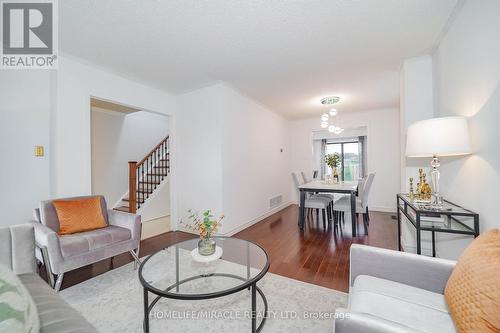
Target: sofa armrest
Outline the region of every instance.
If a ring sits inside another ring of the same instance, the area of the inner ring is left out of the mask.
[[[0,263],[10,269],[16,274],[31,274],[35,272],[35,248],[33,227],[29,224],[18,224],[9,226],[0,227]]]
[[[408,253],[356,244],[352,244],[350,251],[350,286],[352,286],[357,275],[367,275],[385,279],[405,284],[438,293],[443,294],[446,284],[451,273],[455,266],[455,261],[447,260]]]
[[[141,235],[141,217],[140,215],[123,212],[110,209],[108,211],[109,225],[111,225],[126,228],[130,230],[132,238],[137,241],[137,247],[139,243]]]
[[[35,240],[36,246],[47,253],[50,267],[52,272],[60,273],[56,268],[59,263],[63,261],[63,258],[60,246],[59,235],[53,230],[41,223],[36,221],[31,221],[34,227],[35,235]],[[47,264],[45,261],[44,263],[46,266]]]
[[[423,332],[415,330],[406,326],[378,317],[363,313],[349,312],[349,310],[342,308],[336,309],[335,315],[334,332],[337,333],[423,333]]]

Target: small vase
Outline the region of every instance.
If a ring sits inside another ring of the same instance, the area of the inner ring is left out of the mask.
[[[202,238],[198,243],[198,251],[200,255],[205,256],[209,256],[215,253],[216,247],[216,241],[211,238]]]
[[[334,183],[338,183],[339,182],[338,167],[333,167],[332,170],[332,175],[333,181]]]

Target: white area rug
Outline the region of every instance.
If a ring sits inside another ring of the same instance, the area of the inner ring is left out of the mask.
[[[101,332],[142,332],[143,308],[143,290],[138,278],[138,270],[133,270],[133,264],[131,263],[59,292],[61,296],[70,304],[79,311]],[[333,332],[333,325],[335,309],[347,305],[347,294],[337,291],[268,273],[258,284],[266,296],[269,308],[267,319],[262,332]],[[209,300],[190,301],[184,300],[161,299],[152,310],[150,322],[150,332],[251,332],[251,321],[247,316],[251,308],[251,295],[247,289],[235,294]],[[259,295],[257,294],[257,311],[263,311],[264,306]],[[150,293],[149,299],[152,300],[154,295]]]

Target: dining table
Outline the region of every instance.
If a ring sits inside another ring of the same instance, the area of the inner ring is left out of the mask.
[[[306,194],[307,192],[314,193],[337,193],[350,195],[352,231],[352,237],[356,237],[357,233],[356,216],[356,195],[358,187],[358,181],[341,181],[337,183],[331,183],[327,181],[319,180],[313,180],[313,181],[305,183],[299,186],[300,199],[299,214],[299,225],[300,229],[304,229],[305,221],[305,206]]]

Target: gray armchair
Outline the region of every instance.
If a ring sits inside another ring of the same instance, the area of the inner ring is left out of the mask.
[[[71,332],[86,333],[97,333],[96,329],[79,313],[68,304],[41,279],[36,272],[35,255],[34,222],[29,224],[23,224],[6,227],[0,227],[0,263],[11,269],[17,275],[33,300],[37,309],[40,325],[40,333],[67,333]]]
[[[350,291],[348,309],[337,309],[336,313],[335,328],[335,333],[369,333],[436,332],[443,333],[456,331],[453,321],[448,311],[443,293],[449,277],[455,265],[454,261],[428,257],[407,253],[361,245],[351,245],[350,272]]]
[[[99,196],[101,201],[101,207],[108,227],[100,229],[67,235],[59,235],[59,222],[55,208],[50,200],[41,202],[40,208],[34,210],[34,217],[40,223],[35,223],[35,236],[37,245],[40,250],[39,254],[47,269],[47,274],[51,284],[56,291],[60,289],[65,272],[115,256],[128,251],[133,257],[136,263],[141,263],[138,257],[141,231],[141,216],[113,210],[108,210],[103,196]],[[67,200],[85,198],[84,196],[58,200]],[[57,277],[54,282],[54,275]]]

